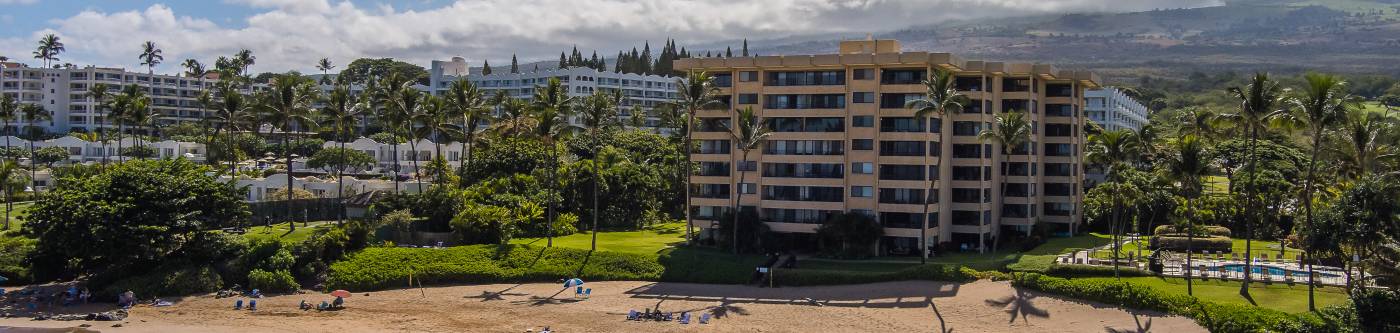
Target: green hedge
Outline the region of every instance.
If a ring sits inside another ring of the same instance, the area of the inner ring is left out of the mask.
[[[293,292],[300,289],[300,285],[296,282],[294,277],[287,270],[267,271],[259,269],[254,269],[248,275],[248,282],[250,288],[258,289],[263,292],[282,293]]]
[[[1212,332],[1220,333],[1243,332],[1334,332],[1342,330],[1335,321],[1326,321],[1313,314],[1291,314],[1276,310],[1242,305],[1222,304],[1199,300],[1191,296],[1167,293],[1144,286],[1106,280],[1079,280],[1047,276],[1035,273],[1027,273],[1017,277],[1012,283],[1017,286],[1044,292],[1131,308],[1154,310],[1192,318],[1199,324]]]
[[[678,247],[662,252],[656,260],[664,269],[659,281],[719,284],[742,284],[750,282],[756,267],[764,263],[766,257],[754,255],[749,255],[737,257],[727,251],[703,248]]]
[[[1218,236],[1227,237],[1231,236],[1231,231],[1229,228],[1221,226],[1202,226],[1198,225],[1196,228],[1198,237],[1203,235],[1212,236]],[[1160,225],[1153,229],[1153,235],[1160,235],[1177,234],[1186,235],[1183,229],[1173,225]]]
[[[215,292],[221,289],[223,285],[219,274],[211,266],[187,266],[173,269],[157,269],[150,273],[119,280],[95,292],[97,297],[114,299],[119,293],[132,290],[139,299],[148,299],[152,297],[177,296]]]
[[[777,269],[774,275],[776,284],[786,286],[835,285],[872,283],[892,281],[921,280],[961,282],[969,282],[977,279],[977,271],[956,265],[924,264],[889,272],[871,272],[849,271],[802,269]]]
[[[1043,273],[1046,275],[1060,277],[1111,277],[1115,275],[1113,266],[1066,265],[1054,264]],[[1151,272],[1132,268],[1125,266],[1121,266],[1118,271],[1119,276],[1126,277],[1153,276]]]
[[[425,284],[469,283],[526,282],[554,281],[566,278],[579,277],[585,280],[658,280],[664,270],[655,258],[642,255],[602,252],[560,248],[544,248],[525,245],[474,245],[439,249],[417,248],[368,248],[330,265],[326,287],[330,289],[375,290],[407,286],[409,275]]]
[[[1213,236],[1211,237],[1197,237],[1192,240],[1192,250],[1196,252],[1205,251],[1222,252],[1230,252],[1232,248],[1232,242],[1230,238],[1226,237]],[[1163,249],[1175,251],[1185,251],[1187,248],[1188,238],[1184,236],[1155,236],[1151,238],[1150,245],[1152,249]]]

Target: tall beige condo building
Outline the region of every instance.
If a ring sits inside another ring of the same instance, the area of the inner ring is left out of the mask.
[[[886,228],[878,249],[880,255],[918,255],[921,220],[928,218],[928,244],[955,251],[990,249],[994,239],[1006,240],[1031,234],[1038,225],[1051,235],[1072,233],[1082,218],[1083,159],[1085,147],[1083,92],[1099,86],[1097,77],[1090,72],[1059,70],[1049,65],[964,60],[946,53],[903,52],[896,40],[841,41],[838,54],[681,59],[674,62],[677,70],[712,74],[727,108],[699,111],[694,137],[698,148],[692,156],[698,170],[692,177],[692,214],[700,227],[713,230],[722,214],[732,208],[738,192],[743,191],[742,206],[754,208],[771,230],[782,234],[787,247],[815,248],[814,230],[830,215],[841,211],[873,215]],[[913,110],[904,108],[906,101],[921,98],[927,90],[922,83],[935,68],[953,71],[958,89],[971,100],[962,112],[942,117],[915,119]],[[775,133],[744,161],[726,130],[740,108],[753,107]],[[1008,158],[997,143],[980,141],[977,134],[996,123],[996,116],[1013,110],[1024,112],[1033,128],[1028,144],[1014,148]]]

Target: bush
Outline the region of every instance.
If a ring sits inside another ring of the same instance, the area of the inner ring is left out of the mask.
[[[1229,228],[1221,226],[1197,225],[1195,229],[1197,237],[1200,237],[1204,235],[1228,237],[1232,234]],[[1184,229],[1174,225],[1160,225],[1153,229],[1153,235],[1186,234]]]
[[[328,289],[373,290],[404,286],[410,275],[424,284],[521,282],[542,282],[577,277],[587,280],[659,280],[664,269],[654,258],[642,255],[602,252],[561,248],[542,248],[523,245],[474,245],[439,249],[407,248],[369,248],[349,256],[344,260],[331,264],[326,285]]]
[[[975,270],[968,269],[957,265],[925,264],[890,272],[869,272],[803,269],[776,269],[774,276],[777,285],[790,286],[831,285],[856,284],[895,281],[920,280],[960,282],[969,282],[977,279]]]
[[[35,249],[35,241],[31,239],[20,237],[14,237],[0,236],[0,276],[8,280],[4,282],[0,282],[0,285],[24,285],[32,282],[28,264],[25,263],[26,256]]]
[[[838,213],[832,215],[821,225],[817,228],[816,233],[821,243],[824,254],[838,258],[865,258],[875,253],[875,244],[884,233],[883,229],[880,224],[868,215],[856,213]]]
[[[730,252],[721,249],[678,247],[663,252],[656,260],[665,269],[659,280],[669,282],[682,282],[720,284],[741,284],[749,282],[756,267],[764,263],[765,257],[759,256],[744,256],[736,261]]]
[[[248,274],[249,288],[259,289],[265,292],[284,293],[293,292],[301,288],[300,286],[287,270],[267,271],[260,269],[255,269]]]
[[[223,288],[222,279],[211,266],[183,266],[185,267],[164,268],[155,270],[150,273],[119,280],[96,291],[99,297],[113,299],[119,294],[125,291],[133,291],[139,298],[179,296],[214,292]]]
[[[1044,273],[1046,275],[1060,277],[1109,277],[1114,276],[1114,272],[1113,267],[1109,266],[1068,265],[1060,265],[1056,264],[1049,267]],[[1120,267],[1119,272],[1119,276],[1125,277],[1152,276],[1151,272],[1125,267]]]
[[[1400,319],[1395,316],[1400,313],[1400,291],[1392,290],[1358,290],[1352,293],[1358,324],[1367,332],[1400,332]]]
[[[1325,321],[1313,314],[1291,314],[1276,310],[1240,305],[1222,304],[1199,300],[1191,296],[1167,293],[1135,284],[1105,280],[1080,280],[1052,277],[1034,273],[1026,273],[1013,280],[1013,285],[1038,291],[1132,308],[1160,311],[1192,318],[1199,324],[1212,332],[1324,332],[1339,331],[1338,327],[1329,327],[1338,323]]]
[[[1232,242],[1230,238],[1226,237],[1212,236],[1214,237],[1198,237],[1193,239],[1191,249],[1197,252],[1203,251],[1224,252],[1230,252],[1232,248]],[[1156,250],[1162,249],[1176,251],[1185,251],[1187,248],[1188,238],[1184,236],[1153,236],[1150,241],[1150,248]]]

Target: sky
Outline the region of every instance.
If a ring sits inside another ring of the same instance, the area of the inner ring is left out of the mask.
[[[162,49],[165,62],[155,68],[156,72],[179,73],[182,60],[192,58],[211,66],[214,58],[248,48],[256,57],[252,72],[297,70],[313,74],[316,61],[326,57],[339,67],[359,57],[391,57],[427,67],[430,60],[463,56],[476,67],[486,58],[495,66],[508,65],[511,54],[518,54],[521,62],[558,59],[558,53],[576,45],[586,56],[594,50],[606,57],[649,41],[656,51],[666,38],[675,38],[680,46],[731,42],[748,38],[756,48],[762,40],[809,34],[843,33],[858,36],[948,20],[1071,12],[1121,12],[1217,5],[1221,0],[767,0],[745,1],[717,0],[349,0],[113,0],[91,1],[63,0],[0,0],[0,54],[36,66],[32,53],[39,37],[55,33],[67,48],[58,63],[138,68],[142,42],[153,41]]]

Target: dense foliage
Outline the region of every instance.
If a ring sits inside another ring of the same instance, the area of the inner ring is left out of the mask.
[[[436,249],[390,248],[372,248],[353,254],[344,260],[331,265],[327,287],[332,289],[375,290],[405,286],[410,276],[426,285],[454,283],[541,282],[577,277],[586,280],[658,280],[663,270],[655,258],[639,255],[557,248],[546,248],[518,245],[478,245]]]

